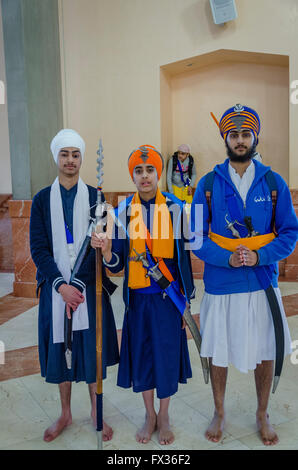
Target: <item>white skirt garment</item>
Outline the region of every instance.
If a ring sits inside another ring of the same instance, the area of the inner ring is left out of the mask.
[[[227,367],[231,363],[240,371],[246,373],[250,370],[254,370],[263,360],[275,360],[275,333],[270,308],[264,290],[254,292],[223,295],[213,295],[205,292],[200,307],[200,326],[202,337],[201,356],[206,357],[212,357],[213,364],[220,367]],[[291,354],[291,338],[279,288],[275,288],[281,311],[283,320],[285,339],[285,355]]]

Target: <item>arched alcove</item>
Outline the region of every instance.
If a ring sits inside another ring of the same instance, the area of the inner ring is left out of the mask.
[[[189,143],[196,162],[198,179],[226,158],[225,148],[217,127],[210,115],[211,110],[218,119],[227,108],[237,103],[247,104],[258,111],[261,121],[261,131],[258,150],[263,155],[263,163],[270,166],[282,175],[288,183],[289,179],[289,56],[230,50],[220,50],[161,66],[161,132],[162,152],[168,159],[181,143]],[[162,183],[165,188],[165,175]]]

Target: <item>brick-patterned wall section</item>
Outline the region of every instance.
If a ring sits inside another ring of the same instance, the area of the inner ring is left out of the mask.
[[[280,273],[283,274],[280,278],[281,280],[288,281],[298,281],[298,249],[296,245],[296,248],[292,254],[285,260],[284,261],[284,271]],[[294,189],[296,190],[291,190],[292,199],[294,207],[297,216],[298,218],[298,190]]]
[[[12,237],[12,232],[11,219],[9,213],[8,201],[11,199],[12,195],[10,194],[0,194],[0,272],[13,272],[14,270],[13,252]]]

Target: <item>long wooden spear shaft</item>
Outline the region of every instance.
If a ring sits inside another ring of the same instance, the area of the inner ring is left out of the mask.
[[[97,366],[96,375],[96,384],[97,382],[96,393],[97,419],[97,435],[98,449],[102,450],[103,411],[103,390],[102,351],[102,342],[103,344],[102,336],[102,256],[101,249],[97,247],[96,252],[96,362]],[[105,215],[105,206],[102,193],[103,173],[102,169],[103,167],[103,151],[102,142],[100,138],[99,147],[97,152],[98,156],[97,163],[98,163],[97,170],[97,205],[95,214],[96,218],[96,232],[103,232],[103,219]]]
[[[102,256],[101,249],[97,247],[96,252],[96,368],[96,384],[97,382],[96,391],[96,398],[97,420],[97,425],[96,429],[98,434],[98,449],[102,451],[102,441],[103,419],[103,401],[102,370]]]

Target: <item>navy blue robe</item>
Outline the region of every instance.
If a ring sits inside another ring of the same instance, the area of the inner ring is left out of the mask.
[[[164,296],[158,284],[151,279],[151,286],[146,288],[129,290],[129,306],[124,318],[118,374],[117,385],[126,388],[133,387],[133,391],[138,392],[155,389],[158,399],[166,398],[176,393],[178,389],[178,383],[187,383],[187,379],[192,377],[191,368],[185,329],[182,330],[182,315],[168,296]],[[177,252],[175,247],[174,259],[164,259],[175,280],[178,275],[178,269]],[[147,212],[147,226],[150,230],[153,221],[150,217],[150,205],[155,203],[155,198],[149,202],[141,201]]]
[[[38,193],[34,198],[32,203],[30,227],[30,242],[32,257],[37,267],[37,279],[40,292],[38,329],[39,345],[39,356],[42,376],[49,382],[58,384],[67,381],[84,381],[89,384],[96,382],[96,304],[95,281],[95,251],[91,248],[76,276],[86,285],[86,294],[88,307],[89,329],[73,332],[73,343],[72,370],[67,369],[65,359],[63,343],[53,344],[52,315],[52,285],[54,280],[60,274],[54,261],[53,254],[50,215],[50,186]],[[103,310],[103,378],[106,378],[106,367],[118,363],[119,355],[116,328],[108,291],[112,294],[113,288],[103,269],[103,283],[104,287],[102,296]],[[75,186],[68,191],[60,185],[64,214],[66,223],[71,233],[73,229],[73,205],[77,187]],[[88,186],[90,207],[96,203],[96,189]]]

